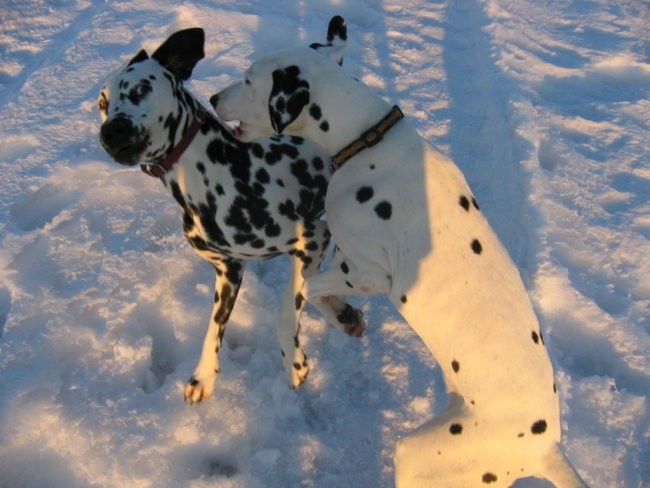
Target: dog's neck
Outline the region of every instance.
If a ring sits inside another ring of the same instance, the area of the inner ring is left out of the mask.
[[[162,162],[154,164],[141,164],[142,171],[150,176],[159,178],[168,173],[184,154],[189,147],[200,130],[207,120],[208,114],[203,107],[199,106],[188,128],[183,132],[180,140],[174,145],[168,155]]]
[[[334,63],[328,64],[325,73],[318,74],[325,81],[319,84],[311,83],[312,88],[310,93],[311,97],[310,105],[316,104],[322,109],[322,116],[320,120],[314,120],[305,110],[302,117],[307,117],[303,127],[296,135],[310,139],[319,145],[331,156],[336,154],[383,118],[391,110],[391,106],[380,97],[368,95],[368,87],[348,74],[340,67]],[[326,100],[338,100],[342,91],[347,94],[345,98],[346,103],[345,107],[337,107]],[[323,121],[327,121],[329,128],[325,131],[322,127]],[[340,116],[336,111],[344,111],[345,117]],[[318,66],[322,68],[324,62]]]
[[[165,145],[151,157],[143,162],[149,165],[160,165],[170,158],[175,150],[182,142],[185,135],[189,130],[192,124],[199,116],[199,111],[204,110],[198,101],[186,90],[181,85],[176,91],[178,106],[178,116],[174,118],[170,117],[164,123],[168,133],[167,141]]]

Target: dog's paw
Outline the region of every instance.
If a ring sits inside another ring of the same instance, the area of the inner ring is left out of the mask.
[[[297,389],[303,384],[307,377],[309,372],[309,367],[306,356],[300,349],[296,349],[296,351],[289,375],[290,384],[293,389]]]
[[[197,403],[212,396],[214,389],[214,383],[216,376],[210,379],[203,379],[205,380],[198,379],[196,374],[189,379],[184,391],[184,399],[191,404]]]
[[[365,330],[365,322],[362,311],[357,309],[352,309],[349,320],[344,326],[344,331],[349,335],[356,338],[361,338]]]

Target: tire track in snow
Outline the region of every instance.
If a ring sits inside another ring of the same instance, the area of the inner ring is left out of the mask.
[[[524,220],[521,175],[518,168],[522,141],[518,139],[508,106],[509,94],[512,90],[510,82],[494,61],[491,38],[484,28],[490,23],[479,0],[451,0],[448,6],[443,47],[444,66],[447,76],[450,101],[449,114],[451,119],[450,130],[445,140],[451,148],[451,155],[462,170],[493,227],[521,270],[527,263],[527,232]]]

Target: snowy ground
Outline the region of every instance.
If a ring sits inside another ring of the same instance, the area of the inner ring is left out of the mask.
[[[236,78],[250,60],[278,48],[322,40],[329,17],[337,12],[347,18],[351,44],[343,67],[400,106],[424,137],[451,154],[464,170],[489,218],[518,264],[538,312],[555,365],[562,402],[565,450],[592,487],[649,487],[650,478],[650,5],[643,0],[409,0],[279,0],[210,0],[179,3],[167,0],[77,1],[2,0],[0,16],[0,486],[9,488],[154,487],[391,487],[392,453],[396,440],[445,406],[444,388],[434,361],[383,297],[357,298],[370,323],[365,337],[357,342],[330,328],[310,309],[303,323],[304,343],[312,365],[309,381],[299,392],[287,389],[272,325],[287,274],[285,259],[250,264],[229,328],[216,397],[194,408],[182,402],[182,386],[193,370],[210,311],[212,270],[189,249],[181,234],[178,208],[156,180],[111,164],[97,143],[96,95],[106,75],[143,46],[151,49],[179,27],[203,26],[207,35],[206,57],[196,69],[189,88],[204,99]],[[516,486],[549,486],[537,481]]]

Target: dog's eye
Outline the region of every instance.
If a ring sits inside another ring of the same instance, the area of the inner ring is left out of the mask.
[[[138,85],[136,88],[136,92],[138,96],[143,97],[147,94],[152,91],[152,90],[151,86],[142,84],[144,85]]]
[[[150,84],[144,83],[140,83],[130,90],[128,97],[131,102],[137,105],[137,104],[153,90]]]

